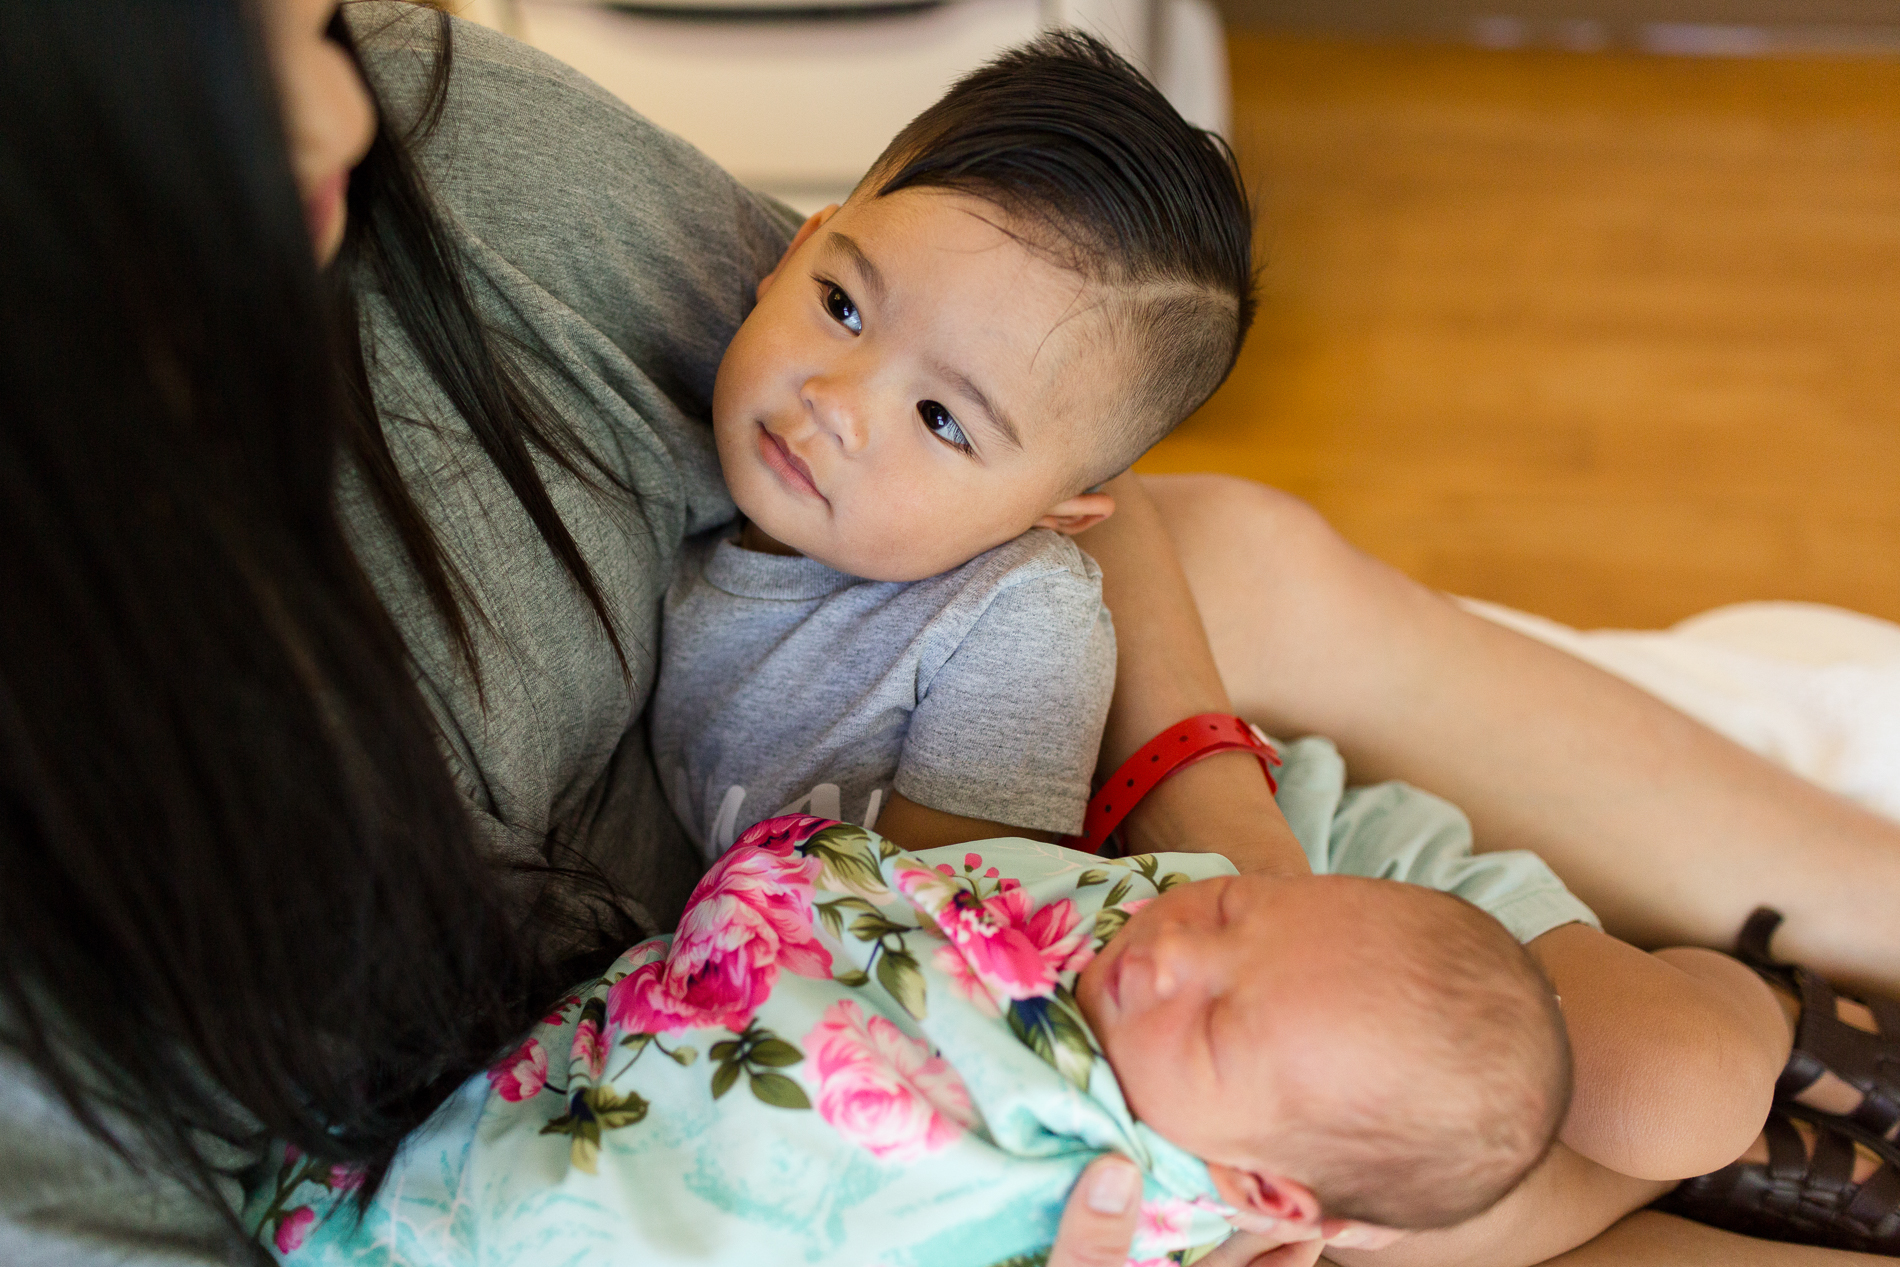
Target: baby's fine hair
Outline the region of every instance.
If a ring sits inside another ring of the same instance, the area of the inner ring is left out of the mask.
[[[1573,1073],[1566,1030],[1555,994],[1537,963],[1496,919],[1453,895],[1389,880],[1351,880],[1374,898],[1332,949],[1364,991],[1355,991],[1353,1019],[1315,1039],[1362,1044],[1362,1059],[1342,1062],[1353,1078],[1329,1079],[1289,1098],[1273,1132],[1273,1151],[1318,1200],[1325,1217],[1354,1219],[1394,1228],[1421,1229],[1454,1225],[1484,1211],[1513,1189],[1548,1152],[1569,1106]]]
[[[895,138],[853,195],[878,197],[913,188],[939,188],[978,197],[1004,213],[1003,230],[1103,288],[1114,335],[1131,356],[1127,405],[1081,475],[1090,484],[1124,469],[1207,399],[1229,374],[1251,323],[1255,307],[1251,208],[1233,153],[1219,136],[1190,125],[1143,75],[1099,40],[1081,33],[1059,30],[1012,49],[960,80]]]

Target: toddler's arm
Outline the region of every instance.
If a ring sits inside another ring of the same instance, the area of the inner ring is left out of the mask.
[[[959,815],[920,805],[895,792],[876,820],[876,831],[907,850],[918,851],[935,847],[1003,837],[1021,837],[1044,842],[1055,839],[1051,833],[1018,827],[998,822]]]

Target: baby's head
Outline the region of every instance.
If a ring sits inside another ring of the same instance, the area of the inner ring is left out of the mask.
[[[1254,1220],[1274,1219],[1289,1241],[1313,1235],[1323,1220],[1348,1222],[1360,1245],[1377,1245],[1393,1230],[1448,1226],[1487,1209],[1514,1186],[1547,1152],[1569,1104],[1570,1060],[1563,1022],[1551,989],[1535,963],[1497,921],[1457,898],[1417,886],[1358,878],[1242,876],[1181,885],[1140,909],[1082,974],[1075,992],[1135,1115],[1158,1133],[1206,1161],[1223,1198]]]
[[[1078,532],[1114,509],[1111,498],[1088,490],[1122,470],[1210,395],[1230,370],[1252,316],[1251,214],[1232,155],[1218,139],[1187,124],[1150,83],[1097,41],[1065,32],[1046,35],[967,76],[899,135],[843,205],[814,214],[758,290],[759,302],[731,343],[719,371],[713,414],[724,476],[741,511],[770,538],[843,571],[870,579],[911,580],[943,572],[1037,525]]]

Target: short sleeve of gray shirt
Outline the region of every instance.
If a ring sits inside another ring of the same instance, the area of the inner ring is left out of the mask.
[[[895,790],[913,802],[950,813],[1059,833],[1076,833],[1081,827],[1113,687],[1115,648],[1109,613],[1101,601],[1100,569],[1066,538],[1056,538],[1033,566],[992,591],[979,616],[935,671],[918,675],[920,697],[906,733],[895,776]]]

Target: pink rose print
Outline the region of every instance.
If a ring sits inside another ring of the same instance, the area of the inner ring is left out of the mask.
[[[867,1020],[858,1002],[847,999],[834,1002],[802,1042],[807,1058],[803,1076],[816,1083],[815,1107],[823,1119],[840,1133],[883,1160],[905,1161],[945,1148],[977,1120],[967,1090],[955,1070],[940,1057],[931,1055],[927,1044],[908,1035],[888,1019],[874,1014]]]
[[[964,966],[960,969],[940,950],[937,961],[967,995],[971,980],[984,987],[999,1010],[1011,1001],[1048,997],[1054,994],[1060,974],[1082,970],[1095,953],[1072,902],[1066,898],[1035,909],[1029,894],[1017,885],[1003,884],[993,896],[982,900],[960,885],[944,881],[928,869],[913,867],[898,869],[895,878],[899,888],[932,916]]]
[[[808,977],[829,977],[832,956],[815,938],[811,916],[813,884],[823,865],[819,859],[798,856],[793,845],[813,833],[775,826],[789,823],[829,825],[829,820],[790,816],[759,824],[746,834],[757,843],[733,846],[696,886],[665,961],[641,964],[609,990],[607,1013],[613,1027],[631,1033],[667,1033],[693,1027],[720,1026],[741,1032],[769,994],[780,968]]]
[[[834,825],[836,821],[808,815],[785,815],[761,821],[748,829],[734,842],[733,849],[750,846],[767,848],[782,854],[789,854],[793,847],[803,843],[819,831]]]
[[[1178,1198],[1164,1197],[1143,1202],[1139,1211],[1136,1238],[1138,1250],[1157,1256],[1189,1246],[1187,1237],[1194,1209],[1189,1203]]]
[[[273,1239],[277,1250],[281,1253],[292,1253],[303,1245],[316,1218],[312,1207],[300,1206],[288,1212],[277,1225]]]
[[[487,1071],[487,1076],[496,1093],[509,1102],[519,1102],[532,1098],[542,1090],[548,1079],[548,1064],[546,1052],[538,1040],[532,1038]]]
[[[570,1063],[583,1067],[590,1079],[597,1081],[601,1078],[608,1057],[608,1046],[596,1021],[590,1017],[581,1022],[576,1031],[570,1053]]]
[[[332,1166],[329,1175],[328,1185],[333,1192],[346,1193],[355,1191],[361,1187],[365,1179],[365,1174],[362,1168],[350,1165],[338,1164]]]
[[[986,984],[976,973],[964,956],[954,945],[944,945],[935,951],[933,958],[955,993],[992,1019],[1002,1015],[999,1005]]]

